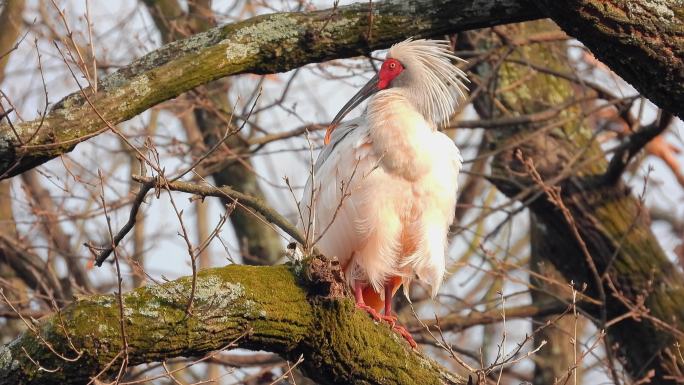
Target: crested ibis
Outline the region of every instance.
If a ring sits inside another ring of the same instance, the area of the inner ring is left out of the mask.
[[[408,299],[408,285],[414,278],[429,285],[433,298],[441,285],[445,272],[445,253],[448,229],[454,218],[457,190],[457,178],[463,161],[454,141],[437,129],[447,122],[460,99],[464,97],[466,75],[453,63],[462,60],[454,56],[447,41],[410,39],[391,46],[377,74],[344,105],[327,129],[324,146],[316,161],[300,202],[300,227],[309,243],[328,256],[336,256],[343,267],[346,279],[353,290],[357,307],[366,311],[377,320],[385,320],[415,348],[415,342],[406,329],[396,324],[396,319],[392,314],[392,297],[402,284]],[[367,98],[367,107],[360,117],[342,123],[344,117]]]

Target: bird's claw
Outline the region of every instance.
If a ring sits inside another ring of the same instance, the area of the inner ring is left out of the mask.
[[[405,327],[401,326],[396,323],[398,318],[392,315],[381,315],[373,308],[365,304],[361,303],[357,303],[356,308],[364,311],[370,315],[373,319],[373,320],[378,322],[382,321],[387,322],[392,330],[396,332],[404,338],[414,350],[417,348],[417,344],[412,336]]]
[[[373,308],[369,306],[362,303],[357,303],[356,306],[357,308],[362,310],[368,313],[374,320],[379,322],[382,318],[378,312]]]
[[[398,319],[398,317],[397,316],[389,315],[383,315],[382,314],[381,319],[389,324],[391,328],[394,328]]]
[[[417,344],[412,336],[405,327],[396,324],[392,326],[392,330],[393,330],[402,336],[410,345],[413,349],[417,349]]]
[[[397,324],[398,317],[390,314],[390,315],[385,314],[381,316],[382,320],[388,323],[391,329],[399,334],[409,343],[412,348],[417,348],[417,344],[412,336],[405,327]]]

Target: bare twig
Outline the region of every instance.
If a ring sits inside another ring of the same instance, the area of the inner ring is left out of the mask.
[[[94,265],[99,267],[108,257],[124,238],[133,228],[136,222],[137,214],[149,190],[155,186],[154,182],[151,181],[146,183],[142,183],[136,195],[131,207],[128,221],[126,223],[113,238],[111,243],[104,248],[88,243],[83,244],[93,253],[94,259]]]
[[[227,186],[217,187],[202,185],[179,181],[169,182],[163,185],[174,191],[178,191],[205,196],[211,196],[230,199],[238,202],[238,204],[252,209],[266,220],[280,228],[297,241],[303,243],[304,239],[299,230],[286,219],[262,200],[256,197],[234,190]],[[152,183],[157,186],[162,186],[157,178],[134,175],[131,177],[141,183]]]
[[[659,135],[667,129],[674,118],[672,114],[661,110],[660,115],[655,122],[647,126],[642,127],[639,131],[629,136],[624,144],[618,147],[610,162],[607,170],[602,177],[604,183],[613,184],[617,182],[632,158],[645,146],[653,139]]]

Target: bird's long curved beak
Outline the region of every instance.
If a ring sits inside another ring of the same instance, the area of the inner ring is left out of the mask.
[[[345,116],[357,106],[369,97],[380,90],[378,87],[378,76],[376,75],[371,79],[369,80],[367,84],[362,87],[341,109],[327,128],[324,143],[327,145],[330,141],[332,132],[334,131]]]

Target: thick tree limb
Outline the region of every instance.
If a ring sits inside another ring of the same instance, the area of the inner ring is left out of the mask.
[[[410,37],[432,36],[475,28],[538,18],[542,16],[536,8],[521,0],[490,0],[485,2],[474,0],[414,0],[401,2],[372,2],[373,27],[369,29],[369,2],[316,12],[269,14],[220,27],[166,45],[135,61],[102,80],[95,95],[89,87],[85,92],[104,118],[112,124],[127,120],[155,105],[200,85],[225,76],[246,73],[269,73],[286,71],[309,63],[364,54]],[[71,150],[80,142],[106,131],[108,127],[84,99],[79,91],[62,100],[45,119],[15,124],[18,138],[7,124],[0,125],[0,179],[15,175]]]
[[[677,357],[679,344],[684,340],[684,275],[668,259],[651,230],[649,221],[640,201],[619,180],[614,184],[601,183],[608,168],[604,153],[595,138],[595,131],[587,124],[583,110],[578,106],[565,109],[565,116],[549,121],[545,130],[531,125],[521,125],[508,130],[487,131],[489,142],[496,154],[493,158],[491,180],[500,191],[525,203],[535,215],[535,252],[547,259],[569,280],[579,287],[587,285],[586,295],[601,301],[604,305],[585,309],[593,318],[599,330],[606,329],[610,356],[622,358],[622,366],[635,380],[653,374],[652,383],[676,384],[684,366]],[[521,62],[541,62],[559,72],[570,72],[569,64],[555,53],[564,48],[546,43],[515,51],[510,56],[521,60],[508,62],[492,73],[493,63],[487,63],[477,69],[481,76],[497,78],[491,84],[509,91],[496,93],[498,101],[510,115],[535,113],[577,95],[573,84],[562,78],[538,72],[519,83],[529,69]],[[499,32],[518,37],[545,31],[555,31],[556,27],[545,20],[502,27]],[[488,107],[489,99],[482,97],[474,103],[479,113],[491,120],[506,117],[501,110]],[[463,48],[491,46],[491,39],[469,34],[474,44]],[[616,372],[614,364],[610,372]]]
[[[415,0],[398,3],[389,1],[373,3],[373,26],[369,29],[369,4],[365,3],[316,12],[270,14],[216,28],[167,45],[143,57],[104,79],[98,88],[98,93],[89,96],[108,121],[113,124],[128,120],[144,110],[202,84],[225,76],[243,73],[268,73],[286,71],[308,63],[363,54],[401,40],[409,36],[429,36],[543,17],[535,6],[523,0],[490,0],[485,2],[473,0]],[[562,2],[545,1],[545,10],[567,30],[581,40],[614,70],[660,106],[681,117],[684,103],[684,79],[682,6],[675,0],[667,0],[664,4],[621,0],[607,2],[592,0],[567,0]],[[39,120],[17,124],[18,138],[7,124],[0,125],[0,179],[15,175],[73,149],[78,143],[107,130],[106,126],[78,92],[61,101],[44,121]]]
[[[568,33],[581,41],[602,61],[644,95],[661,107],[684,119],[684,3],[680,0],[541,0],[538,5],[557,23]]]
[[[186,277],[157,286],[143,287],[123,296],[128,348],[128,361],[132,365],[182,356],[195,358],[220,349],[244,348],[276,352],[287,359],[305,358],[302,366],[309,376],[323,384],[465,384],[465,379],[450,374],[443,368],[409,348],[405,341],[383,324],[376,324],[363,312],[356,310],[352,301],[342,298],[327,286],[330,282],[313,283],[303,278],[304,271],[319,277],[326,275],[326,267],[315,271],[288,266],[258,267],[233,265],[201,271],[197,277],[193,316],[185,313],[192,277]],[[0,384],[84,384],[107,367],[106,375],[116,373],[122,357],[118,302],[114,295],[98,295],[78,300],[57,313],[32,325],[36,332],[28,331],[11,343],[0,348]],[[338,298],[321,297],[332,294]],[[69,360],[60,358],[56,352]]]

